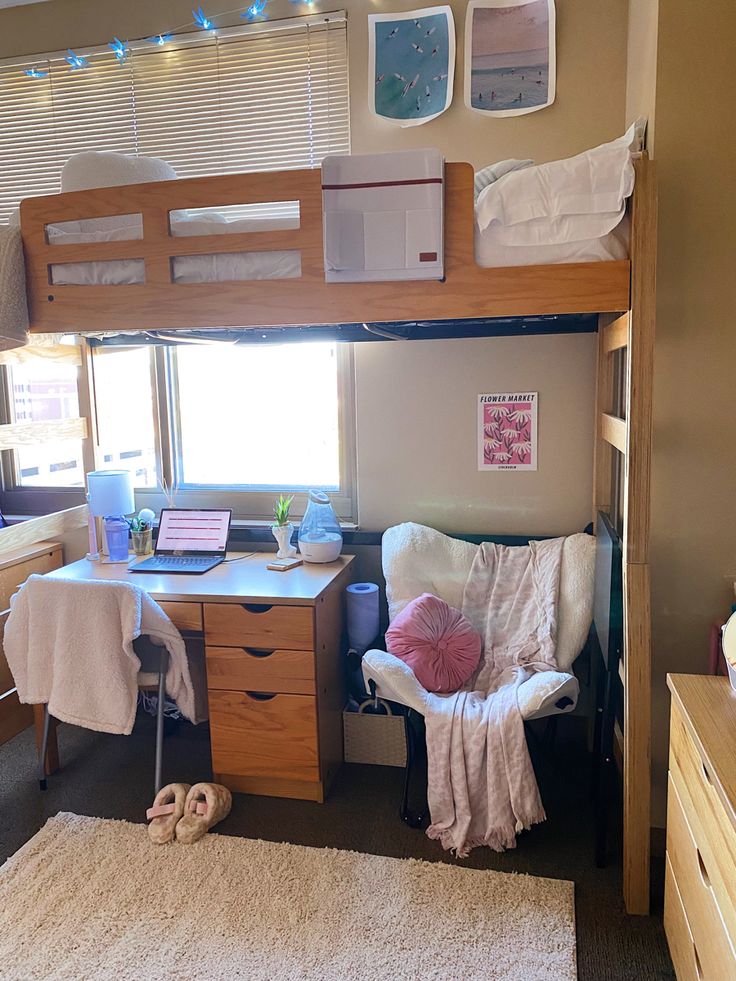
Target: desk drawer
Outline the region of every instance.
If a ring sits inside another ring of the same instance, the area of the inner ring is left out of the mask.
[[[676,786],[670,776],[668,792],[667,829],[667,853],[705,977],[717,981],[727,981],[736,977],[736,960],[714,894],[706,861],[697,845],[683,809]]]
[[[215,646],[248,647],[266,649],[281,649],[314,651],[314,612],[312,607],[284,606],[253,604],[204,604],[205,637],[207,644]]]
[[[268,650],[239,647],[235,648],[206,646],[208,685],[210,689],[242,691],[247,690],[272,693],[316,694],[314,653],[310,651]]]
[[[198,603],[178,602],[159,602],[160,606],[178,629],[183,632],[203,632],[203,622],[202,605]]]
[[[213,771],[245,777],[264,777],[319,782],[316,698],[304,695],[280,694],[261,699],[253,693],[209,690],[210,725]]]
[[[694,943],[681,897],[668,855],[666,859],[665,882],[664,926],[673,963],[678,981],[700,981],[704,978],[698,952]]]
[[[672,712],[670,743],[670,772],[689,825],[706,865],[715,897],[728,932],[732,936],[736,936],[736,833],[730,817],[711,779],[708,764],[702,758],[676,705]]]

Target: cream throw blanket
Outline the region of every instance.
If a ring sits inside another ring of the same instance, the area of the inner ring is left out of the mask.
[[[12,226],[0,226],[0,350],[8,350],[23,346],[28,342],[28,325],[29,325],[26,295],[25,269],[20,229]]]
[[[465,689],[443,699],[434,699],[434,706],[426,715],[429,770],[428,798],[432,823],[426,833],[462,858],[473,848],[485,844],[498,851],[516,846],[516,833],[546,819],[526,743],[523,720],[518,703],[518,688],[534,671],[556,670],[555,653],[558,597],[563,538],[514,547],[485,543],[480,546],[465,587],[462,610],[484,639],[484,654],[478,674]]]
[[[21,703],[48,704],[50,715],[62,721],[98,731],[127,735],[132,731],[137,705],[137,678],[141,663],[133,650],[133,641],[142,634],[167,647],[169,657],[165,689],[185,717],[198,723],[195,699],[184,642],[177,628],[149,595],[139,587],[126,583],[110,581],[73,581],[32,575],[11,599],[11,612],[6,624],[3,639],[6,657],[15,681]]]

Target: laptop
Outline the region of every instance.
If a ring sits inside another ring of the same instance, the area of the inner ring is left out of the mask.
[[[153,557],[128,567],[131,573],[203,574],[225,560],[232,509],[162,509],[159,524],[159,530]]]

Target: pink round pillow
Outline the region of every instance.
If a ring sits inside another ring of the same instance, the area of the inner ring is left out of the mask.
[[[432,594],[424,593],[405,607],[396,617],[386,632],[386,643],[388,651],[408,664],[419,681],[427,691],[441,693],[455,692],[472,676],[479,664],[482,645],[480,635],[463,614]]]

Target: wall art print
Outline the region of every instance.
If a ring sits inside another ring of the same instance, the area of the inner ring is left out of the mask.
[[[512,393],[482,394],[478,396],[478,471],[503,471],[537,470],[537,437],[538,393]]]
[[[369,14],[369,101],[371,112],[379,117],[402,127],[417,126],[428,122],[443,113],[452,102],[455,61],[455,29],[451,6],[444,5],[418,9],[404,13]]]
[[[465,44],[465,102],[469,109],[491,116],[504,117],[521,115],[540,110],[552,104],[555,98],[556,78],[555,33],[555,0],[470,0],[466,13]]]

